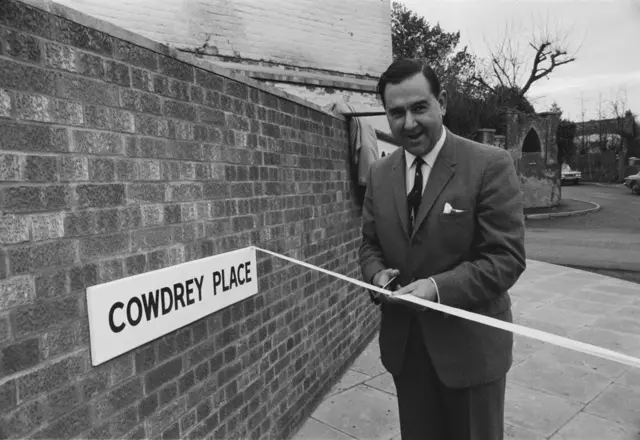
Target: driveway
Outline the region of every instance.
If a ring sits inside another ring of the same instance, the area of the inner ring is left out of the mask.
[[[600,186],[588,183],[575,186],[563,186],[561,196],[596,202],[603,208],[599,211],[583,216],[561,218],[545,220],[532,220],[527,222],[527,235],[526,239],[527,257],[545,262],[579,268],[640,283],[640,196],[633,195],[629,189],[623,186]]]

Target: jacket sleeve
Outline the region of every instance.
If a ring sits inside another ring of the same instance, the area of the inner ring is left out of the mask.
[[[367,184],[362,210],[362,239],[359,251],[359,262],[364,282],[371,283],[375,274],[381,270],[385,269],[383,254],[376,231],[375,218],[373,209],[374,187],[374,176],[376,165],[375,162],[370,168],[368,175]]]
[[[438,287],[441,304],[463,309],[469,309],[496,298],[513,287],[526,267],[526,259],[524,243],[525,230],[523,204],[518,177],[511,156],[504,150],[498,150],[498,155],[491,157],[486,167],[478,195],[476,211],[478,228],[475,238],[472,260],[463,262],[450,270],[431,277]]]

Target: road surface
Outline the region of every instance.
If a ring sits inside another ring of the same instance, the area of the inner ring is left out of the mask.
[[[562,197],[591,201],[601,205],[602,210],[582,216],[542,220],[531,220],[527,222],[526,248],[527,257],[551,263],[579,268],[640,283],[640,196],[633,195],[628,188],[621,186],[598,186],[594,184],[583,184],[576,186],[562,186]]]

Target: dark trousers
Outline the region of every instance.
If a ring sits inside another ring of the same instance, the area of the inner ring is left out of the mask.
[[[414,321],[407,346],[401,374],[394,377],[398,400],[402,440],[503,440],[504,432],[504,406],[506,378],[490,383],[470,388],[456,389],[447,388],[437,377],[419,331],[418,323]]]

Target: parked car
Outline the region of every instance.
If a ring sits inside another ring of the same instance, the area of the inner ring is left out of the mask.
[[[580,183],[581,177],[581,172],[571,170],[570,166],[565,163],[562,167],[561,181],[563,184],[570,182],[576,185]]]
[[[640,171],[634,175],[631,175],[624,178],[624,183],[627,187],[631,189],[634,194],[636,194],[640,195]]]

